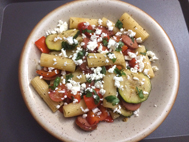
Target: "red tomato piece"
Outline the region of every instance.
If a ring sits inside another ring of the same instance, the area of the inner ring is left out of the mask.
[[[57,90],[55,90],[49,89],[49,96],[51,99],[52,100],[56,102],[60,102],[64,100],[65,97],[63,96],[67,95],[66,87],[63,83],[62,85],[59,85]],[[64,93],[63,93],[59,91],[64,91]]]
[[[84,33],[83,32],[85,33],[84,34],[89,37],[91,36],[91,32],[88,32],[91,31],[93,30],[91,25],[86,25],[85,23],[87,22],[82,22],[78,24],[78,28],[80,31],[80,33]],[[87,33],[87,31],[85,32],[84,31],[86,30],[89,30]]]
[[[124,51],[125,51],[129,48],[125,45],[123,45],[122,48],[122,53],[124,53]]]
[[[124,51],[123,54],[124,55],[128,56],[128,52],[136,53],[135,52],[135,51],[131,49],[128,49]]]
[[[73,101],[73,98],[78,100],[78,104],[79,103],[81,99],[80,92],[76,92],[78,93],[75,95],[70,92],[72,91],[67,91],[67,97]]]
[[[46,37],[43,36],[35,42],[35,44],[39,50],[43,53],[49,53],[49,50],[45,42],[46,38]]]
[[[94,115],[96,114],[91,111],[93,110],[90,110],[87,114],[86,120],[87,120],[90,125],[94,125],[98,123],[100,121],[98,116]]]
[[[57,70],[54,70],[50,72],[42,70],[37,70],[36,73],[44,77],[46,77],[50,78],[55,76],[60,73],[60,70],[56,69]]]
[[[101,104],[101,101],[99,101],[98,105],[97,103],[96,105],[93,97],[94,96],[88,97],[87,98],[85,94],[83,97],[86,105],[87,106],[89,110],[91,110],[95,108]],[[99,97],[102,98],[102,95],[99,93],[100,89],[96,89],[98,88],[94,89]],[[94,94],[93,92],[92,94]]]
[[[137,59],[133,58],[128,62],[130,67],[134,68],[136,64],[136,60]]]

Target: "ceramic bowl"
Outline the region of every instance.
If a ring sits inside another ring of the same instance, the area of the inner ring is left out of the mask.
[[[138,141],[144,138],[154,131],[164,120],[169,113],[175,101],[177,95],[179,84],[179,66],[177,56],[174,48],[168,36],[159,24],[150,16],[139,8],[124,2],[118,1],[107,1],[93,0],[91,1],[75,1],[61,6],[57,8],[44,17],[35,27],[27,39],[23,48],[20,60],[19,73],[20,88],[25,102],[31,113],[38,123],[51,134],[62,141],[82,141],[80,142],[89,141],[93,142],[102,141],[114,142],[117,141]],[[140,109],[139,117],[132,116],[127,122],[123,122],[122,119],[115,120],[115,123],[99,123],[97,130],[90,132],[85,132],[81,130],[75,125],[74,118],[65,119],[59,111],[53,113],[37,94],[29,82],[37,75],[35,72],[40,56],[39,50],[35,47],[34,42],[42,36],[45,35],[45,31],[56,27],[58,20],[68,21],[70,16],[92,18],[99,18],[106,17],[115,23],[124,12],[129,13],[150,35],[148,39],[144,43],[148,50],[154,51],[159,59],[155,64],[159,67],[159,71],[155,73],[155,78],[152,79],[152,90],[148,100],[143,103]]]

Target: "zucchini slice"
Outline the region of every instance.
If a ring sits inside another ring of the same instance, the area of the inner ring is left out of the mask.
[[[129,117],[133,115],[133,111],[130,111],[122,108],[120,109],[121,113],[120,113],[122,116]]]
[[[127,76],[123,76],[123,81],[119,83],[124,87],[120,89],[118,89],[118,91],[120,95],[126,102],[131,103],[140,103],[146,100],[147,100],[148,97],[150,93],[151,89],[151,84],[150,80],[147,76],[142,73],[134,73],[129,70],[124,70],[124,71],[126,75]],[[142,90],[143,97],[139,96],[138,90]]]
[[[59,51],[62,49],[62,41],[66,41],[64,40],[64,36],[66,38],[70,36],[73,37],[78,33],[78,30],[69,30],[65,31],[61,34],[56,34],[48,35],[46,38],[45,42],[47,46],[50,50]],[[61,40],[59,39],[55,41],[53,40],[58,37],[62,39]],[[77,38],[80,39],[80,37]]]

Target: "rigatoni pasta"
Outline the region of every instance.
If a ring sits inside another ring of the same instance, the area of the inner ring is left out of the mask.
[[[95,129],[100,121],[108,121],[110,122],[121,116],[128,117],[132,116],[134,111],[137,111],[143,101],[147,100],[151,90],[151,84],[150,79],[155,76],[150,63],[158,59],[152,51],[146,51],[146,47],[139,44],[148,38],[149,34],[131,17],[126,13],[124,13],[117,22],[104,17],[101,19],[93,19],[77,17],[70,17],[69,26],[70,29],[64,29],[68,25],[61,21],[60,20],[57,26],[61,28],[48,33],[47,37],[43,37],[35,42],[36,46],[41,50],[40,65],[42,67],[35,72],[39,75],[30,81],[33,87],[43,99],[53,112],[58,110],[63,113],[64,117],[76,117],[76,124],[82,129],[86,131],[91,131]],[[42,46],[38,44],[45,43]]]

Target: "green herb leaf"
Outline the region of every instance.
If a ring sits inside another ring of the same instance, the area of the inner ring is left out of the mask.
[[[73,75],[72,74],[68,74],[67,76],[66,74],[66,81],[67,83],[69,79],[73,78]]]
[[[93,96],[95,105],[96,103],[97,105],[100,101],[100,98],[94,89],[93,88],[94,95]]]
[[[101,72],[102,74],[106,74],[106,70],[105,66],[100,67],[102,68]]]
[[[119,41],[118,49],[117,47],[115,51],[119,51],[118,52],[122,51],[122,46],[125,44],[123,42]]]
[[[78,51],[77,56],[75,60],[78,60],[83,58],[84,55],[85,57],[85,50],[83,50],[79,52]]]
[[[117,105],[119,102],[120,100],[115,96],[111,95],[106,97],[105,96],[106,101],[112,103],[113,106]]]
[[[115,25],[115,27],[117,27],[119,29],[123,28],[123,23],[119,20],[118,20]]]
[[[130,66],[126,66],[128,67],[126,68],[130,70]]]
[[[144,55],[145,56],[146,56],[146,52],[140,52],[140,54]]]
[[[50,89],[55,90],[55,88],[59,86],[60,81],[60,77],[56,77],[54,81],[53,86],[49,86],[49,88],[52,88]]]
[[[114,58],[110,60],[114,61],[113,62],[114,64],[117,58]]]
[[[62,44],[62,48],[66,50],[71,50],[75,49],[75,47],[79,44],[73,44],[71,45],[65,41],[63,41]]]
[[[117,69],[119,68],[115,68],[114,71],[114,73],[120,75],[118,76],[126,75],[124,71],[122,70]]]
[[[87,33],[85,32],[89,33],[92,33],[94,31],[92,30],[85,29],[81,31],[83,32],[81,33]]]
[[[139,97],[139,98],[143,99],[144,98],[143,91],[138,89],[138,87],[136,87],[137,94]]]
[[[93,81],[91,79],[87,79],[87,82],[90,83]]]
[[[79,30],[74,36],[73,39],[75,39],[79,36],[80,32]]]
[[[103,37],[102,44],[107,47],[108,43],[108,38],[106,36],[104,39]]]
[[[134,43],[134,37],[130,37],[133,43]]]
[[[87,90],[86,95],[86,97],[92,97],[92,92],[91,92]]]

